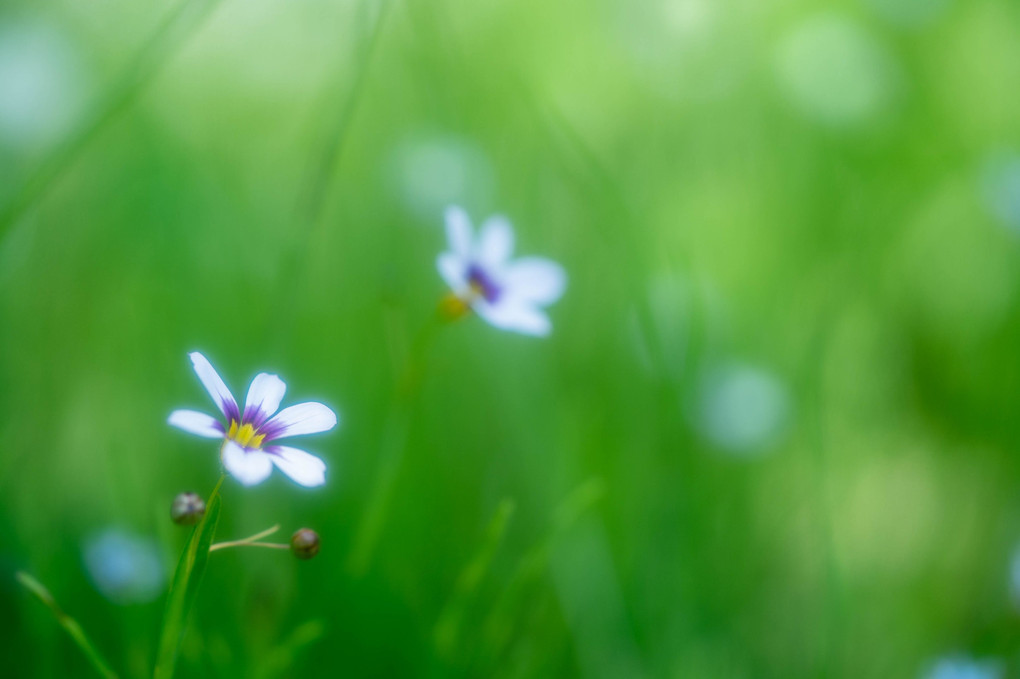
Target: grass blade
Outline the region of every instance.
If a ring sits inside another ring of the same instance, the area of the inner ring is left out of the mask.
[[[116,679],[117,675],[112,671],[99,652],[88,638],[79,624],[71,617],[64,612],[55,601],[48,589],[32,576],[24,572],[18,571],[15,576],[19,583],[34,595],[52,611],[58,623],[65,629],[72,639],[87,657],[97,672],[102,676],[108,679]]]
[[[168,593],[154,675],[155,679],[170,679],[173,675],[179,645],[185,630],[188,614],[196,598],[201,579],[207,563],[219,516],[220,508],[219,489],[224,480],[221,476],[208,501],[205,515],[194,531],[181,557]]]
[[[433,639],[438,652],[446,658],[455,658],[460,642],[464,622],[474,594],[489,568],[491,562],[504,536],[516,506],[512,499],[506,498],[499,505],[485,532],[483,539],[472,559],[468,562],[460,574],[453,593],[435,625]]]

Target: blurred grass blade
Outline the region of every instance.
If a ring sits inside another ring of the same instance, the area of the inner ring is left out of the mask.
[[[117,84],[110,89],[93,110],[49,156],[14,195],[10,202],[0,210],[0,242],[8,230],[34,201],[41,197],[88,143],[113,119],[136,98],[138,94],[188,37],[192,35],[220,0],[183,0],[161,24],[135,57]]]
[[[288,669],[293,673],[292,667],[299,653],[325,636],[326,626],[322,619],[313,619],[300,625],[278,646],[269,653],[255,668],[254,679],[270,679],[281,676],[288,676]]]
[[[154,675],[155,679],[169,679],[173,674],[179,645],[185,630],[188,614],[196,598],[199,585],[206,566],[219,517],[220,505],[219,489],[225,478],[221,476],[209,499],[204,519],[195,529],[181,557],[168,593]]]
[[[58,623],[63,627],[86,656],[99,674],[108,679],[116,679],[117,675],[112,671],[97,649],[88,638],[79,624],[62,610],[55,601],[48,589],[32,576],[20,571],[15,574],[18,582],[34,595],[52,611]]]
[[[491,607],[487,621],[483,626],[483,647],[481,651],[482,672],[498,666],[511,643],[514,634],[522,625],[528,611],[535,608],[535,589],[538,582],[548,570],[550,549],[553,542],[571,528],[602,499],[605,493],[605,484],[599,477],[588,479],[575,488],[554,510],[547,534],[523,556],[505,588]]]
[[[434,634],[434,642],[440,655],[449,658],[455,657],[465,616],[473,595],[488,570],[494,555],[502,540],[516,507],[515,501],[506,497],[499,505],[486,530],[485,535],[477,551],[460,574],[454,591],[435,625]]]

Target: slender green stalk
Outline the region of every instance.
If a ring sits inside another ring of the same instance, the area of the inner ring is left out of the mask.
[[[233,542],[225,542],[212,545],[209,550],[211,552],[229,548],[242,547],[256,547],[288,550],[292,548],[289,544],[275,543],[249,542],[247,541],[237,541]]]
[[[204,517],[194,530],[181,557],[168,593],[154,674],[155,679],[169,679],[173,676],[178,649],[186,627],[188,614],[196,598],[199,585],[206,566],[219,516],[221,501],[218,493],[226,475],[222,475],[210,495]]]
[[[119,81],[101,100],[94,110],[49,156],[14,195],[10,202],[0,210],[0,238],[35,201],[45,194],[52,184],[88,144],[122,111],[130,104],[180,47],[194,32],[220,0],[183,0],[161,24],[135,57]]]
[[[211,545],[209,549],[210,552],[231,547],[242,546],[265,546],[280,547],[280,545],[265,543],[259,543],[256,541],[273,534],[279,530],[280,526],[277,524],[265,530],[243,539],[218,543]],[[282,545],[283,548],[288,548],[288,545]]]
[[[99,674],[107,679],[116,679],[117,675],[112,671],[100,653],[86,635],[80,625],[60,608],[46,587],[33,577],[25,572],[20,571],[15,574],[17,581],[34,595],[51,610],[59,625],[64,628],[79,648],[86,656],[94,668]]]
[[[493,558],[503,539],[516,507],[514,500],[506,498],[501,501],[487,527],[479,547],[460,573],[454,590],[438,619],[433,631],[433,639],[437,649],[442,656],[449,658],[456,658],[464,622],[478,587],[488,571]]]
[[[426,322],[418,332],[410,350],[410,354],[395,387],[396,406],[390,414],[379,453],[379,466],[376,478],[369,496],[367,507],[359,523],[354,545],[348,560],[348,570],[356,576],[363,575],[370,564],[373,553],[387,516],[394,486],[405,453],[413,403],[420,389],[425,367],[425,357],[436,336],[440,319],[438,314]]]

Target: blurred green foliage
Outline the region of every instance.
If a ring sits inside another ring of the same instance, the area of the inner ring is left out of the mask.
[[[38,576],[125,678],[151,675],[163,602],[110,602],[93,586],[82,554],[89,536],[113,526],[158,539],[169,573],[188,536],[168,521],[170,500],[183,489],[208,494],[219,473],[215,445],[170,429],[164,419],[176,407],[210,408],[185,352],[203,350],[238,395],[258,370],[278,371],[290,387],[285,404],[319,398],[342,414],[338,431],[301,442],[329,462],[327,486],[305,491],[278,474],[251,490],[227,479],[218,538],[239,538],[279,522],[287,532],[307,524],[322,534],[322,554],[307,563],[267,549],[212,554],[178,666],[179,676],[808,677],[915,677],[944,653],[994,657],[1020,669],[1020,627],[1010,587],[1010,556],[1020,540],[1020,435],[1015,402],[1020,380],[1020,188],[1012,172],[1020,142],[1020,7],[1009,0],[844,0],[356,1],[8,0],[0,10],[0,211],[0,507],[0,645],[6,677],[88,676],[89,666],[41,605],[16,587],[16,569]],[[477,221],[499,211],[514,220],[519,251],[562,261],[571,278],[546,341],[502,333],[473,318],[442,329],[420,355],[413,398],[399,397],[415,339],[444,291],[435,269],[445,203],[462,203]],[[374,502],[379,531],[361,557],[353,556]]]

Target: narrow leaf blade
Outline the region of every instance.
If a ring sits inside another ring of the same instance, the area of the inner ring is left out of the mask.
[[[219,517],[220,507],[219,484],[207,503],[206,512],[202,520],[194,530],[177,566],[168,594],[154,675],[155,679],[170,679],[173,675],[179,645],[185,631],[188,615],[196,598],[201,579],[206,566]]]

